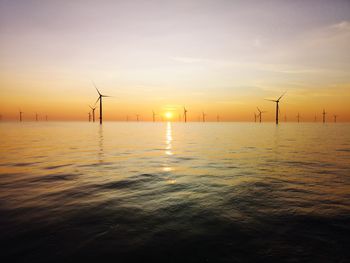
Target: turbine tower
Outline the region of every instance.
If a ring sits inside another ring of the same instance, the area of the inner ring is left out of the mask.
[[[36,121],[38,121],[38,114],[36,112],[35,117]]]
[[[323,116],[323,123],[325,123],[325,117],[326,113],[324,108],[323,110],[323,114],[322,112]]]
[[[22,117],[23,113],[20,109],[19,111],[19,121],[22,122]]]
[[[46,114],[45,119],[47,122],[48,120],[48,116]]]
[[[300,117],[299,111],[297,117],[296,115],[297,119],[298,124],[300,121],[301,115]]]
[[[100,120],[100,124],[102,125],[102,119],[103,119],[102,115],[103,117],[102,112],[102,98],[105,97],[111,97],[107,95],[102,95],[97,88],[94,82],[93,83],[93,84],[99,95],[98,99],[96,100],[95,105],[99,100],[100,104],[100,113],[99,111],[100,118],[99,116]]]
[[[202,114],[202,121],[205,122],[206,115],[203,111]]]
[[[137,122],[139,122],[139,114],[136,114]]]
[[[338,122],[337,121],[337,119],[338,115],[334,115],[334,123]]]
[[[91,122],[91,112],[88,112],[88,121]]]
[[[256,122],[257,118],[258,115],[254,112],[254,122]]]
[[[266,111],[261,111],[257,106],[257,108],[259,112],[258,117],[259,115],[259,121],[261,124],[262,120],[262,113],[266,113]]]
[[[153,113],[152,118],[153,116],[153,122],[155,122],[155,118],[156,114],[152,109],[152,115]]]
[[[184,108],[184,121],[186,124],[187,120],[187,111],[185,107]]]
[[[270,101],[277,103],[276,104],[276,124],[278,124],[279,120],[279,114],[280,110],[279,107],[279,103],[280,99],[284,96],[286,92],[285,92],[276,100],[264,99]]]
[[[97,106],[93,107],[89,105],[90,109],[91,107],[92,113],[92,117],[94,123],[95,121],[95,111],[96,107]]]

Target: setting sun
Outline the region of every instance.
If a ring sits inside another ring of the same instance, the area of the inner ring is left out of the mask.
[[[172,112],[167,112],[166,111],[165,116],[167,119],[171,119],[173,115]]]

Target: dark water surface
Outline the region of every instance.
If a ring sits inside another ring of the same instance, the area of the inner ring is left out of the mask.
[[[83,260],[88,261],[139,262],[256,262],[349,262],[350,254],[350,124],[281,124],[278,128],[274,124],[236,123],[105,123],[103,127],[90,123],[0,123],[0,245],[2,262],[63,262]]]

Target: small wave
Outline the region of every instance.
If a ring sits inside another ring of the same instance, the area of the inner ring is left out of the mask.
[[[73,164],[61,164],[63,165],[60,165],[48,166],[43,169],[53,170],[51,169],[57,169],[63,167],[71,166]]]

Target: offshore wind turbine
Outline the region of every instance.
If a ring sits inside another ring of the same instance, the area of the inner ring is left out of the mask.
[[[88,112],[88,121],[91,122],[91,112]]]
[[[261,111],[257,106],[257,108],[259,112],[258,117],[259,115],[259,121],[261,124],[262,120],[262,113],[266,113],[266,111]]]
[[[152,114],[153,122],[155,122],[156,113],[152,110]]]
[[[95,121],[95,111],[96,107],[97,106],[93,107],[89,105],[90,109],[91,107],[92,113],[92,117],[94,123]]]
[[[136,114],[137,122],[139,122],[139,114]]]
[[[317,115],[315,114],[314,118],[314,122],[317,122]]]
[[[102,115],[103,117],[102,112],[102,98],[105,97],[109,97],[111,96],[101,94],[100,92],[97,88],[94,82],[93,83],[93,84],[99,95],[98,99],[96,100],[95,105],[99,100],[100,104],[100,109],[99,113],[100,117],[99,115],[100,120],[100,124],[102,124],[102,117],[103,119]]]
[[[258,115],[254,112],[254,122],[256,122],[257,118]]]
[[[337,121],[337,119],[338,115],[333,115],[334,117],[334,123],[338,122]]]
[[[323,114],[322,112],[323,116],[323,123],[325,123],[325,117],[326,113],[324,108],[323,110]]]
[[[276,100],[264,99],[270,101],[277,103],[276,104],[276,124],[278,124],[279,120],[279,114],[280,110],[279,107],[279,103],[280,99],[284,96],[286,92],[285,92]]]
[[[19,109],[19,121],[22,122],[22,118],[23,112],[22,113],[21,109]]]
[[[206,115],[203,111],[202,114],[202,121],[205,122]]]
[[[301,115],[300,117],[299,111],[297,117],[296,115],[297,119],[298,124],[300,121]]]
[[[35,117],[36,121],[38,121],[38,114],[36,112]]]
[[[45,115],[45,120],[48,121],[48,117],[49,116]]]
[[[185,107],[183,108],[184,110],[184,121],[186,124],[187,120],[187,111]]]

